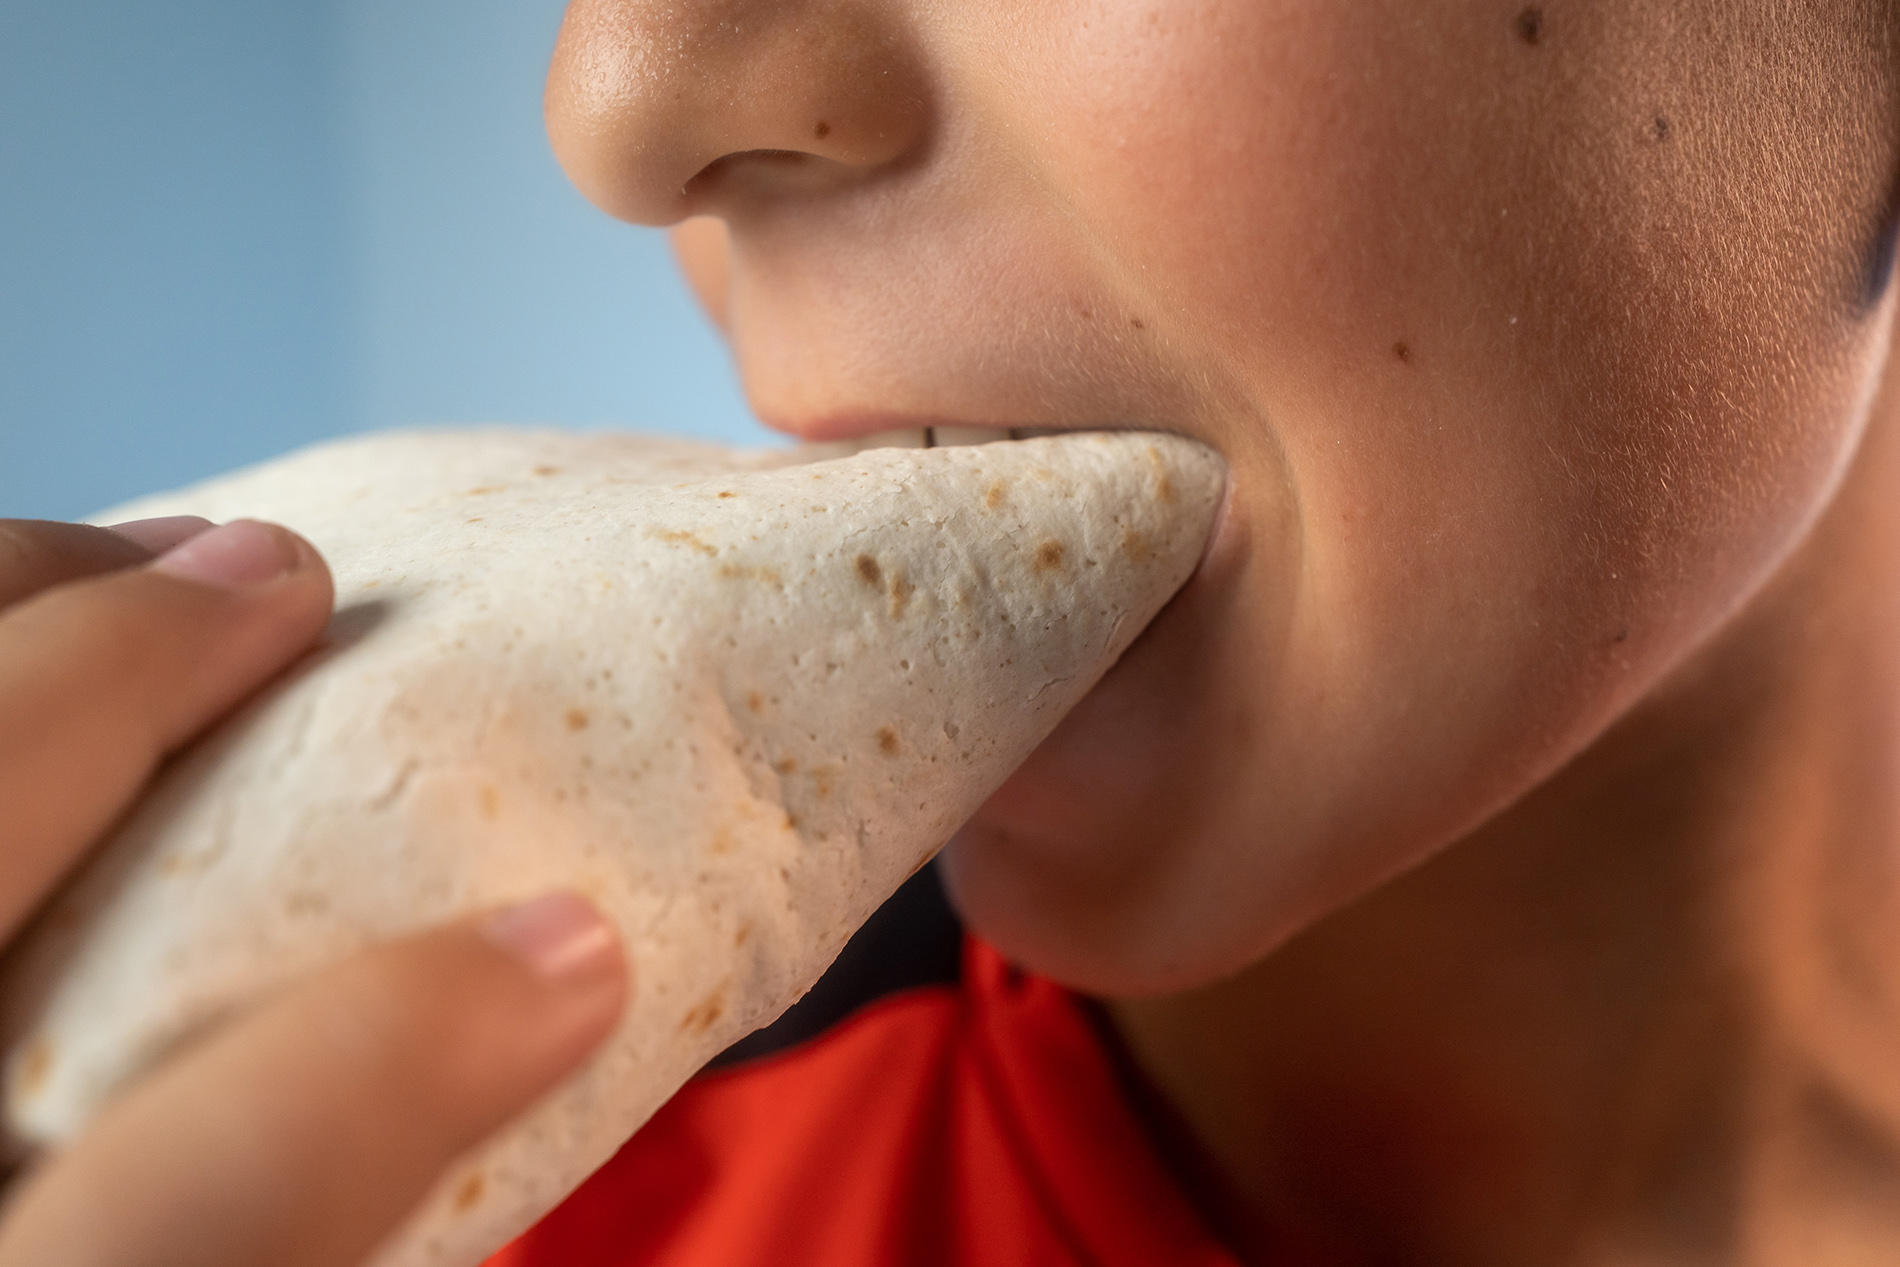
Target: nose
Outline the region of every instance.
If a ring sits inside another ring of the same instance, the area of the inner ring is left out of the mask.
[[[692,214],[729,212],[743,198],[825,190],[865,182],[917,150],[928,129],[927,97],[896,0],[572,0],[557,44],[546,90],[547,127],[558,158],[578,189],[609,214],[638,223],[665,226]]]

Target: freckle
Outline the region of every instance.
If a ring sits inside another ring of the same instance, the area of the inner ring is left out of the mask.
[[[587,728],[590,720],[588,713],[584,710],[579,708],[570,708],[565,715],[565,720],[568,730],[577,731]]]
[[[1042,543],[1037,549],[1034,559],[1034,570],[1039,573],[1062,568],[1066,552],[1062,543],[1051,540]]]
[[[1515,28],[1518,38],[1526,44],[1535,46],[1541,42],[1544,26],[1544,17],[1542,9],[1537,6],[1529,6],[1520,11],[1515,20]]]
[[[1654,139],[1659,142],[1666,141],[1671,137],[1672,127],[1666,116],[1659,114],[1654,117],[1652,128]]]
[[[498,816],[500,808],[500,798],[498,790],[493,785],[483,785],[479,793],[479,809],[482,817],[492,820]]]
[[[880,585],[882,580],[881,569],[875,559],[867,554],[860,554],[855,560],[855,567],[858,577],[866,584],[874,587]]]
[[[735,935],[734,943],[735,947],[740,947],[744,945],[749,938],[753,927],[749,922],[741,925]]]
[[[888,726],[878,729],[876,736],[880,752],[887,757],[893,757],[899,754],[901,747],[899,739],[895,731]]]
[[[813,132],[814,138],[822,140],[830,134],[831,128],[830,124],[826,121],[820,120],[815,125]]]
[[[1131,318],[1130,323],[1131,327],[1136,330],[1145,330],[1145,323],[1139,318]]]
[[[1629,631],[1625,629],[1618,632],[1615,636],[1614,641],[1619,644],[1624,642],[1628,639]]]
[[[458,1188],[453,1201],[454,1207],[457,1211],[467,1211],[479,1203],[485,1193],[485,1177],[478,1172],[469,1176]]]

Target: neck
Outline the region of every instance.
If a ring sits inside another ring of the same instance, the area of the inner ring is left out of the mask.
[[[1900,1261],[1900,592],[1900,371],[1890,367],[1865,438],[1837,498],[1796,553],[1720,637],[1565,771],[1480,832],[1312,929],[1239,977],[1186,995],[1110,1005],[1109,1012],[1160,1112],[1162,1149],[1245,1259],[1298,1262],[1304,1246],[1335,1262]]]

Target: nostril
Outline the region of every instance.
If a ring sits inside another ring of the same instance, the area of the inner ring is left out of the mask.
[[[550,68],[547,95],[548,128],[560,161],[581,191],[610,213],[641,223],[666,224],[700,212],[724,214],[734,199],[781,194],[799,197],[838,190],[853,181],[876,181],[919,160],[932,129],[932,96],[905,7],[876,0],[668,0],[571,0]]]
[[[707,212],[723,199],[737,196],[819,194],[862,181],[863,168],[845,161],[802,150],[761,148],[722,155],[696,172],[680,190],[690,215]]]

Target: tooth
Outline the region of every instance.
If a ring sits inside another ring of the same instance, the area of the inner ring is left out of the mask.
[[[863,437],[859,443],[861,449],[892,447],[897,448],[920,448],[929,447],[927,429],[920,428],[887,431],[876,433]]]
[[[938,426],[931,429],[935,447],[945,447],[986,444],[1012,439],[1012,433],[1009,428],[972,426]]]
[[[1064,429],[1053,427],[1021,427],[1011,429],[1010,434],[1011,439],[1031,439],[1064,434]]]

